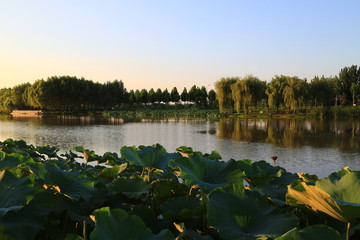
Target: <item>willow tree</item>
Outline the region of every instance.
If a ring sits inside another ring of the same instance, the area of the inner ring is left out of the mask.
[[[11,89],[9,88],[3,88],[1,89],[0,90],[0,112],[7,113],[11,112],[12,108],[11,103]]]
[[[234,102],[232,96],[232,94],[231,85],[235,83],[237,79],[235,78],[221,78],[220,80],[215,83],[215,87],[216,93],[218,99],[219,107],[220,112],[224,113],[225,112],[233,112],[234,106]]]
[[[27,107],[26,98],[23,97],[24,93],[29,86],[30,88],[31,84],[29,83],[25,83],[23,84],[17,85],[11,89],[11,102],[14,108],[17,109],[26,109]]]
[[[331,105],[332,101],[332,100],[335,96],[335,90],[330,78],[326,78],[323,76],[320,78],[316,76],[310,81],[309,86],[309,99],[311,103],[315,106],[327,106]]]
[[[360,93],[360,85],[355,83],[352,83],[350,87],[350,91],[352,95],[352,105],[355,106],[356,106],[356,99],[357,97]]]
[[[287,78],[286,76],[282,75],[280,76],[275,76],[269,84],[268,84],[265,92],[268,97],[268,103],[269,107],[275,107],[276,109],[276,111],[278,111],[281,104],[283,104],[283,89],[284,89]]]
[[[296,77],[287,77],[287,78],[284,84],[283,93],[284,105],[291,111],[295,111],[299,109],[304,105],[307,93],[307,82],[304,80],[300,79]]]
[[[266,81],[262,81],[258,78],[251,75],[244,77],[244,80],[246,80],[249,91],[251,95],[251,105],[257,108],[258,104],[264,100],[265,100],[266,96],[265,92],[266,88]]]
[[[252,97],[248,86],[248,82],[244,79],[237,79],[235,83],[231,85],[232,96],[234,104],[234,108],[236,112],[240,112],[242,110],[246,113],[248,112],[248,108],[250,103],[251,103]]]

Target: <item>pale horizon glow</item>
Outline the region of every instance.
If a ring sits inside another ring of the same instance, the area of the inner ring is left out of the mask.
[[[156,0],[152,1],[144,0],[125,1],[105,0],[50,1],[42,0],[13,0],[0,2],[0,88],[11,87],[20,84],[50,77],[68,75],[103,83],[107,81],[122,80],[128,90],[132,89],[169,88],[176,87],[180,90],[185,87],[189,88],[194,85],[212,88],[215,82],[223,77],[241,77],[251,74],[267,81],[277,75],[281,74],[311,79],[315,76],[336,76],[344,66],[360,65],[360,31],[358,31],[360,20],[360,0],[317,0],[290,1],[284,0],[260,1],[231,0],[227,1],[209,0],[188,0],[176,1]]]

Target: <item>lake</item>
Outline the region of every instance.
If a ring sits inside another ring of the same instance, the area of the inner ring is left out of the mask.
[[[236,159],[252,159],[253,161],[264,160],[272,164],[271,156],[278,155],[277,165],[282,167],[291,172],[305,172],[323,177],[346,166],[353,170],[360,170],[360,121],[329,121],[294,119],[267,119],[261,120],[223,119],[219,121],[174,119],[158,120],[141,120],[134,122],[113,118],[79,117],[64,116],[36,118],[13,118],[9,116],[0,116],[0,142],[10,137],[17,140],[22,139],[30,144],[58,146],[63,153],[75,146],[81,145],[100,154],[107,152],[115,152],[119,153],[119,149],[124,146],[152,145],[158,143],[164,146],[168,152],[174,152],[178,146],[187,146],[204,153],[209,153],[213,150],[218,151],[225,161],[231,158]]]

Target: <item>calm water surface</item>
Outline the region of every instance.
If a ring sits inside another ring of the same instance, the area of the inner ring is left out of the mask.
[[[43,145],[47,144],[57,146],[64,152],[79,144],[100,154],[110,151],[119,153],[119,149],[123,146],[151,145],[158,143],[164,146],[168,152],[174,152],[178,146],[191,146],[194,150],[209,153],[213,150],[217,150],[222,156],[224,160],[232,159],[240,159],[265,160],[272,164],[270,157],[274,155],[278,156],[277,164],[292,172],[306,172],[323,177],[346,166],[354,170],[360,170],[360,121],[330,121],[285,119],[257,120],[223,119],[217,122],[204,120],[142,120],[138,122],[126,122],[121,119],[85,117],[55,117],[33,118],[14,118],[2,116],[0,120],[0,141],[10,138],[24,140],[30,144],[37,145]]]

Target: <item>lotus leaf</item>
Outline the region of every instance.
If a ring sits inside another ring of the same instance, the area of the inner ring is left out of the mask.
[[[44,146],[38,146],[40,147],[36,147],[35,149],[38,153],[43,154],[49,157],[50,158],[54,158],[58,157],[57,153],[59,150],[60,149],[56,147]]]
[[[133,164],[138,166],[145,167],[150,169],[155,168],[160,169],[165,171],[167,169],[168,163],[171,159],[176,159],[182,156],[178,153],[167,153],[165,149],[160,145],[158,144],[154,146],[141,146],[137,149],[134,147],[122,147],[121,150],[122,157],[129,161],[130,164]]]
[[[67,234],[65,238],[65,240],[82,240],[84,239],[80,236],[75,234]]]
[[[242,178],[244,175],[240,168],[239,170],[238,163],[234,160],[230,160],[226,162],[213,160],[210,160],[198,152],[194,152],[189,158],[180,158],[169,162],[169,166],[180,169],[180,177],[185,180],[185,184],[191,187],[194,185],[198,185],[205,193],[209,193],[215,188],[224,186],[228,184],[238,184],[242,186],[243,182]]]
[[[102,159],[107,162],[105,163],[108,165],[114,166],[112,165],[121,164],[123,163],[123,159],[122,161],[121,158],[120,159],[117,153],[105,152],[107,153],[104,153],[102,158],[104,158]]]
[[[190,196],[182,196],[184,197],[173,198],[166,201],[161,207],[162,212],[164,216],[164,218],[168,218],[173,219],[177,222],[182,222],[187,220],[193,216],[197,213],[200,213],[201,209],[201,204],[200,200],[194,197]]]
[[[213,151],[209,154],[208,154],[203,155],[211,160],[221,160],[222,158],[220,154],[218,153],[220,152],[214,151]]]
[[[287,201],[290,205],[295,206],[299,204],[304,205],[316,212],[317,211],[325,213],[334,218],[344,222],[351,222],[359,218],[360,218],[360,172],[347,172],[341,171],[341,174],[333,174],[326,178],[319,180],[313,185],[308,185],[307,183],[303,182],[288,187]]]
[[[44,223],[45,218],[49,215],[51,211],[54,211],[55,203],[54,201],[55,195],[49,191],[43,189],[36,193],[34,197],[30,202],[17,212],[8,212],[4,217],[0,218],[0,239],[13,239],[20,240],[35,239],[36,234],[44,227],[43,223]]]
[[[27,178],[17,178],[11,173],[5,170],[0,171],[0,217],[4,216],[8,211],[17,210],[21,209],[25,205],[33,198],[34,191],[32,182]]]
[[[94,183],[86,175],[79,172],[64,171],[60,169],[56,166],[50,164],[46,164],[45,167],[47,171],[45,175],[45,183],[47,187],[52,187],[69,198],[77,200],[81,197],[86,200],[90,199],[94,191]]]
[[[11,153],[13,154],[7,154],[4,152],[0,152],[0,170],[5,169],[15,168],[16,166],[22,162],[21,159],[23,159],[23,156],[19,154]],[[21,157],[20,159],[13,155],[18,155]]]
[[[73,147],[73,151],[74,150],[83,154],[86,162],[89,162],[98,161],[98,163],[102,163],[106,161],[106,160],[103,159],[103,157],[96,154],[95,151],[87,149],[86,149],[82,146],[75,146],[77,147]]]
[[[156,180],[151,183],[153,187],[153,196],[160,200],[165,200],[169,198],[176,197],[185,196],[183,195],[188,195],[190,188],[185,185],[180,183],[176,180],[170,179],[160,179]]]
[[[285,197],[288,190],[287,186],[297,179],[299,179],[297,175],[291,173],[285,172],[284,171],[280,177],[276,177],[271,180],[265,184],[260,185],[252,189],[259,192],[263,195],[267,196],[268,197],[275,203],[279,205],[285,205],[286,201]]]
[[[119,174],[126,169],[127,165],[128,164],[124,164],[122,165],[115,165],[111,168],[105,168],[99,173],[99,177],[103,178],[107,178],[108,179],[113,180],[118,177]]]
[[[188,157],[189,155],[193,154],[194,151],[193,150],[191,147],[181,146],[177,148],[176,147],[176,151],[180,152],[184,157]]]
[[[183,232],[180,233],[177,239],[182,240],[212,240],[214,239],[210,236],[203,236],[197,232],[193,230],[189,229],[184,229]]]
[[[150,183],[146,182],[145,182],[141,179],[133,179],[119,178],[112,183],[109,188],[112,194],[115,194],[119,193],[123,194],[129,198],[147,198],[151,187]]]
[[[273,179],[282,175],[286,172],[286,170],[282,168],[277,166],[275,167],[271,165],[265,161],[264,160],[251,163],[251,160],[246,159],[244,160],[240,160],[242,170],[244,171],[246,176],[245,178],[247,182],[253,186],[259,186],[267,183]]]
[[[338,231],[328,226],[324,225],[312,225],[300,230],[296,228],[288,232],[282,236],[275,239],[278,240],[317,240],[321,239],[332,240],[340,240],[342,239]]]
[[[155,236],[150,229],[146,227],[140,217],[134,215],[130,215],[122,209],[111,209],[108,207],[103,207],[105,208],[98,209],[93,212],[93,214],[95,221],[95,229],[90,235],[90,240],[109,240],[113,239],[124,240],[166,240],[175,238],[169,230],[163,230]]]
[[[214,227],[219,230],[220,236],[225,239],[246,239],[244,240],[261,239],[274,238],[283,234],[298,225],[298,218],[291,214],[282,212],[273,206],[263,197],[259,193],[245,190],[243,187],[236,185],[228,185],[228,186],[216,189],[208,196],[208,210],[207,217],[209,225]]]

